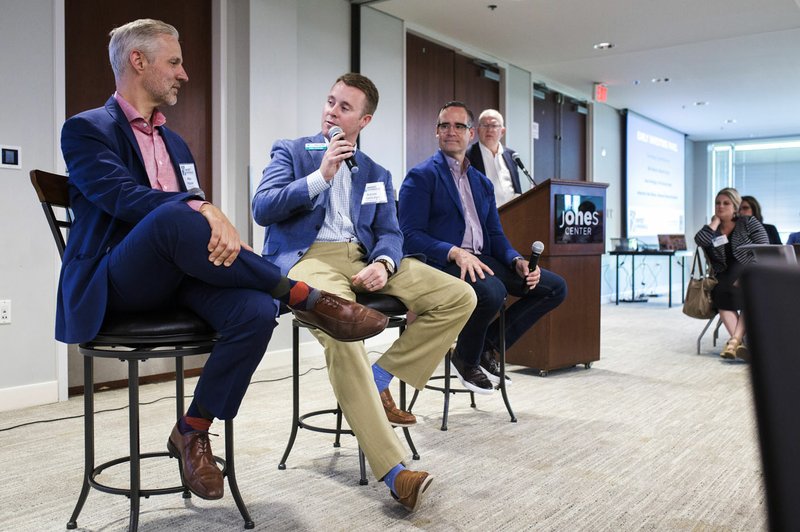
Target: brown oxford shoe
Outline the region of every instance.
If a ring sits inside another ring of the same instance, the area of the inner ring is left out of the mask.
[[[392,496],[411,512],[415,511],[418,507],[433,478],[429,473],[422,471],[413,471],[406,469],[399,473],[395,479],[395,490],[397,493],[392,492]]]
[[[185,434],[181,434],[176,423],[167,442],[167,446],[171,457],[176,457],[179,461],[182,482],[189,490],[200,498],[212,500],[223,498],[224,490],[223,475],[215,461],[211,449],[208,432],[202,431],[192,431]]]
[[[407,427],[416,424],[416,419],[414,415],[409,412],[399,409],[394,401],[388,387],[384,391],[380,392],[380,396],[388,421],[394,426]]]
[[[292,309],[297,320],[321,330],[337,340],[348,342],[364,340],[380,333],[385,329],[388,323],[388,317],[382,313],[359,304],[321,290],[320,296],[311,310]]]

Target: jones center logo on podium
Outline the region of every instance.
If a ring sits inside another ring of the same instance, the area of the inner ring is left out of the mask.
[[[602,243],[604,233],[603,229],[604,219],[604,198],[600,196],[590,196],[571,194],[555,194],[555,244],[596,243]]]

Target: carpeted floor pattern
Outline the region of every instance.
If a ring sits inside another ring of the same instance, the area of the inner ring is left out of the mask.
[[[241,491],[258,530],[346,531],[401,530],[672,531],[753,531],[766,529],[766,508],[747,364],[722,361],[707,335],[702,355],[695,355],[695,339],[704,324],[662,304],[603,306],[601,359],[588,370],[582,367],[553,371],[544,379],[529,369],[511,365],[510,399],[519,421],[511,424],[500,395],[479,397],[473,410],[465,393],[452,397],[448,432],[440,432],[442,393],[425,390],[414,408],[420,422],[411,432],[422,458],[410,467],[428,470],[436,477],[419,512],[409,515],[370,473],[368,486],[358,486],[357,448],[353,437],[343,437],[341,448],[333,448],[331,436],[301,430],[284,472],[276,468],[290,433],[291,393],[290,366],[257,373],[236,423],[237,475]],[[0,431],[0,451],[7,476],[0,486],[0,529],[12,531],[62,531],[75,505],[82,476],[82,417]],[[243,522],[228,491],[222,501],[184,500],[179,494],[141,500],[140,531],[241,531]],[[116,531],[128,528],[128,499],[92,490],[78,520],[79,531]],[[123,410],[97,414],[97,462],[127,454],[127,412]],[[172,422],[175,405],[168,398],[142,407],[142,451],[163,450]],[[0,429],[33,421],[81,415],[81,397],[62,403],[0,414]],[[301,379],[303,411],[335,405],[325,371],[311,371]],[[143,480],[150,485],[174,484],[178,479],[177,460],[163,459],[144,460]],[[127,398],[125,390],[97,394],[96,410],[125,406]],[[143,403],[175,394],[172,384],[144,385]],[[128,469],[122,465],[102,475],[105,483],[125,484]],[[322,358],[306,358],[302,370],[324,365]],[[221,454],[223,437],[211,439]]]

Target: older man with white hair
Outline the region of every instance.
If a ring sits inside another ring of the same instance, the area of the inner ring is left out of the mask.
[[[486,109],[480,113],[478,121],[478,135],[479,141],[471,145],[466,154],[472,166],[489,178],[493,185],[496,202],[498,207],[522,193],[518,170],[513,158],[515,151],[503,146],[501,142],[506,130],[503,117],[496,109]]]

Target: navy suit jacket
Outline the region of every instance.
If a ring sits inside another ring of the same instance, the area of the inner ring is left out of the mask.
[[[306,148],[309,143],[319,145],[326,141],[321,133],[313,137],[304,137],[293,140],[279,140],[272,146],[271,161],[263,172],[262,180],[253,198],[253,214],[256,222],[266,227],[263,255],[280,268],[284,275],[299,261],[316,239],[324,220],[330,192],[330,187],[313,199],[309,198],[307,177],[319,169],[325,151]],[[379,256],[389,256],[398,268],[403,255],[403,238],[398,225],[395,196],[390,173],[373,161],[358,149],[354,154],[360,171],[352,176],[352,186],[350,202],[350,215],[358,239],[364,248],[367,262],[371,262]],[[383,182],[388,202],[362,204],[366,183]]]
[[[522,193],[518,168],[512,157],[516,152],[504,146],[503,158],[506,165],[510,172],[514,192],[518,194]],[[486,176],[486,172],[483,157],[480,148],[479,141],[469,147],[466,155],[472,166]]]
[[[400,224],[404,237],[404,251],[409,254],[423,254],[429,264],[442,269],[448,265],[447,254],[453,246],[461,246],[465,232],[466,224],[462,205],[457,188],[443,153],[440,149],[431,157],[412,169],[404,180],[399,192],[399,210]],[[470,166],[467,174],[484,238],[482,254],[491,256],[510,267],[512,260],[520,255],[511,245],[504,234],[499,218],[492,184],[487,177]]]
[[[62,263],[56,314],[56,339],[69,343],[88,341],[96,336],[105,315],[108,293],[107,252],[126,236],[139,221],[161,204],[196,198],[193,194],[182,192],[164,192],[151,187],[137,142],[127,119],[113,96],[102,107],[78,114],[65,122],[61,136],[61,148],[67,165],[70,200],[74,218]],[[180,164],[194,164],[189,148],[177,134],[161,125],[160,129],[177,175],[181,177]],[[182,178],[177,180],[183,188]]]

